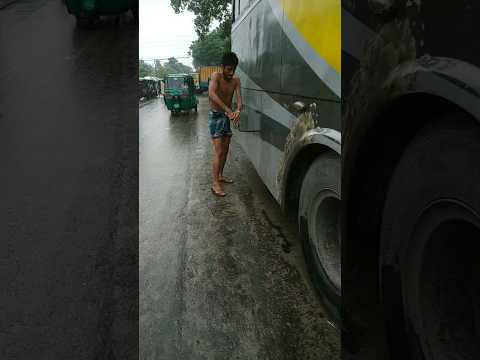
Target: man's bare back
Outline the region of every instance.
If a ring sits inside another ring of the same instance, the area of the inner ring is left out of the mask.
[[[212,84],[215,91],[217,95],[220,99],[227,107],[231,109],[233,95],[236,89],[239,88],[240,82],[239,77],[234,77],[229,81],[225,80],[222,73],[216,72],[212,74],[211,81],[217,84]],[[209,100],[210,106],[212,110],[221,112],[225,112],[225,109],[224,109],[210,98]]]

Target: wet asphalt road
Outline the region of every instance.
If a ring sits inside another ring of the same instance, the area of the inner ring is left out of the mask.
[[[76,29],[74,17],[68,14],[61,0],[19,0],[0,11],[0,160],[1,164],[0,239],[0,359],[135,359],[138,353],[138,247],[138,146],[138,104],[137,100],[138,26],[127,16],[120,18],[118,24],[107,18],[93,30]]]
[[[207,131],[207,99],[201,96],[198,115],[171,116],[160,98],[141,106],[139,115],[140,137],[139,177],[140,205],[140,359],[180,359],[184,360],[219,359],[340,359],[339,333],[328,322],[306,275],[301,248],[296,239],[294,226],[288,223],[239,146],[233,141],[225,173],[236,180],[235,184],[226,185],[227,198],[215,198],[210,191],[210,141]]]

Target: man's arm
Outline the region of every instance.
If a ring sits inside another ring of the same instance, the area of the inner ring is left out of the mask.
[[[218,84],[218,79],[219,73],[214,73],[212,76],[209,86],[209,98],[219,106],[228,114],[232,112],[232,111],[220,98],[217,94]]]

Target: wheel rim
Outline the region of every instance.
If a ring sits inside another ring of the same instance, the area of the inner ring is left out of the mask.
[[[445,200],[434,204],[419,218],[411,241],[421,244],[421,249],[409,249],[405,265],[407,269],[403,275],[406,301],[410,316],[406,321],[413,326],[413,332],[418,338],[411,341],[412,352],[421,351],[426,360],[460,359],[465,360],[477,359],[479,351],[478,339],[480,335],[480,283],[477,279],[480,275],[480,264],[478,260],[480,249],[480,219],[470,210],[458,202]]]
[[[339,222],[340,199],[336,193],[330,190],[326,190],[319,193],[312,202],[310,207],[308,219],[309,235],[316,257],[316,264],[320,271],[324,272],[337,293],[340,294],[341,290],[341,242]]]

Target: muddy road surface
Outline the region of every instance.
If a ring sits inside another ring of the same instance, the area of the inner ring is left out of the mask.
[[[340,359],[339,332],[329,323],[306,274],[301,247],[296,238],[294,225],[287,221],[238,144],[233,140],[224,175],[236,180],[234,184],[225,185],[226,198],[217,198],[211,192],[211,144],[207,128],[208,103],[206,97],[200,97],[199,112],[174,116],[167,110],[161,98],[142,105],[140,109],[140,174],[140,359],[183,359],[187,360],[216,359],[310,359],[315,360]]]

